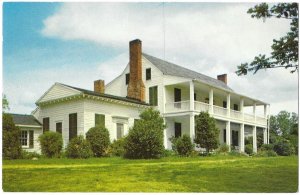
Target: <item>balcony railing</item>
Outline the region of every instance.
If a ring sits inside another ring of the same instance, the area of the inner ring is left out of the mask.
[[[214,105],[212,106],[213,110],[213,115],[221,117],[233,119],[251,123],[256,123],[262,125],[267,125],[267,119],[263,117],[257,116],[256,117],[253,115],[234,110],[230,110],[230,113],[228,113],[228,110],[229,109]],[[166,113],[170,113],[183,112],[190,111],[190,102],[188,99],[187,101],[173,102],[166,103],[165,107]],[[197,101],[194,101],[194,111],[200,112],[202,111],[207,112],[205,111],[210,112],[210,105],[206,103]]]

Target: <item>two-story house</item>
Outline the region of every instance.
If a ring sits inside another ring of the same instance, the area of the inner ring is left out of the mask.
[[[166,123],[167,127],[164,131],[164,144],[166,149],[171,149],[171,144],[169,138],[173,136],[177,137],[187,133],[193,139],[195,135],[195,120],[194,116],[198,114],[202,111],[207,111],[210,115],[216,119],[217,125],[220,131],[220,142],[235,146],[242,152],[244,151],[244,144],[245,136],[253,135],[253,150],[257,151],[257,134],[263,134],[264,143],[268,142],[268,104],[264,102],[238,93],[232,90],[227,84],[227,74],[219,75],[216,79],[182,67],[146,54],[142,52],[142,44],[140,40],[134,40],[129,43],[130,55],[129,62],[121,74],[105,86],[103,79],[94,82],[94,91],[74,87],[59,83],[55,83],[36,103],[37,109],[31,113],[43,125],[43,131],[51,130],[62,133],[65,147],[71,138],[80,134],[84,135],[89,129],[97,124],[102,124],[106,126],[110,133],[111,140],[117,139],[128,133],[129,128],[134,125],[134,120],[139,118],[139,113],[145,108],[152,106],[159,110]],[[260,106],[263,107],[264,112],[263,116],[258,116],[256,108]],[[244,112],[246,107],[252,107],[253,112],[251,114]]]

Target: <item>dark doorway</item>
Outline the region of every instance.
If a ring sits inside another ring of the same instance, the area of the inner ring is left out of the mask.
[[[181,102],[180,104],[181,100],[181,90],[182,89],[174,88],[174,103],[175,101],[174,106],[177,108],[181,108]]]
[[[181,123],[176,123],[175,121],[175,135],[176,139],[177,137],[181,137]]]

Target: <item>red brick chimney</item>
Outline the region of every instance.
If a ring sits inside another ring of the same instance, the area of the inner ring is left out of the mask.
[[[221,74],[223,75],[219,75],[218,74],[217,79],[225,83],[226,85],[227,83],[227,74]]]
[[[94,82],[94,92],[103,93],[105,93],[105,84],[104,80],[97,80],[95,81]]]
[[[142,43],[139,39],[135,39],[137,40],[130,41],[129,45],[130,49],[130,75],[129,82],[127,90],[127,97],[141,101],[145,102],[145,88],[144,84],[142,80]]]

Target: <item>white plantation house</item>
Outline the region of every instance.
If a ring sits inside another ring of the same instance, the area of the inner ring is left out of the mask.
[[[130,61],[119,76],[106,85],[103,80],[94,81],[94,91],[87,90],[62,84],[57,82],[36,101],[37,108],[32,113],[36,121],[36,127],[24,129],[21,137],[23,148],[29,148],[31,143],[31,150],[40,151],[39,146],[36,140],[39,134],[48,130],[60,132],[63,137],[65,147],[69,140],[78,135],[84,135],[92,127],[98,124],[103,124],[109,130],[111,140],[118,139],[128,133],[129,128],[133,126],[135,120],[139,118],[139,113],[144,109],[151,106],[159,110],[168,127],[164,130],[164,144],[166,149],[171,149],[170,137],[186,134],[193,139],[195,135],[195,121],[194,116],[205,110],[215,119],[220,132],[219,142],[234,146],[242,152],[244,151],[244,144],[245,136],[253,135],[253,150],[257,151],[257,134],[263,134],[264,143],[268,143],[268,103],[234,92],[227,84],[227,74],[219,75],[217,79],[213,78],[151,56],[142,52],[141,40],[132,40],[130,44]],[[260,105],[264,111],[263,116],[258,116],[257,109]],[[247,107],[251,107],[252,113],[245,113]]]

